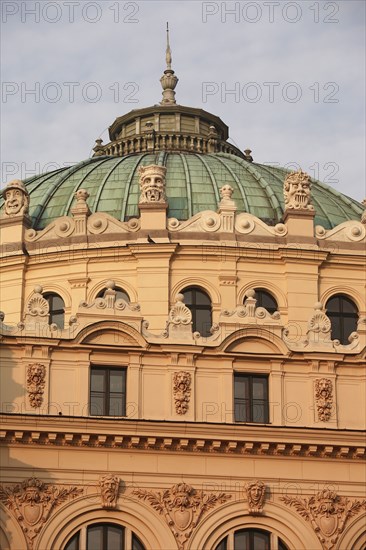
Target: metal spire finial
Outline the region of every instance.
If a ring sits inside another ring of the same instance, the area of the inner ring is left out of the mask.
[[[163,90],[163,98],[160,105],[172,105],[176,104],[175,97],[175,88],[178,82],[178,79],[175,74],[171,67],[172,62],[172,58],[169,37],[169,26],[167,21],[166,33],[167,32],[166,58],[166,68],[163,75],[160,80]]]
[[[171,70],[172,57],[171,52],[170,44],[169,39],[169,25],[167,21],[167,30],[166,28],[167,36],[167,40],[166,55],[166,59],[167,69],[170,70]]]

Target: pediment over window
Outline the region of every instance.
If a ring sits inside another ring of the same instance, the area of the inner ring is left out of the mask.
[[[112,327],[110,323],[105,322],[90,326],[82,330],[79,334],[76,339],[77,342],[83,344],[89,344],[101,346],[116,347],[126,346],[140,347],[147,348],[147,343],[138,331],[134,329],[134,328],[123,323],[113,323]]]
[[[261,329],[260,333],[254,327],[253,330],[246,328],[244,336],[242,330],[231,335],[221,344],[220,348],[226,353],[259,354],[264,354],[289,355],[289,350],[281,338],[273,332]]]

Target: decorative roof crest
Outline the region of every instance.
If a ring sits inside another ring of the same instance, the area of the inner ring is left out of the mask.
[[[172,105],[176,104],[175,95],[175,91],[174,91],[179,79],[177,77],[171,67],[172,59],[170,44],[169,39],[169,27],[167,21],[167,36],[166,59],[166,65],[167,67],[163,75],[160,80],[163,90],[163,98],[160,104],[163,105]]]

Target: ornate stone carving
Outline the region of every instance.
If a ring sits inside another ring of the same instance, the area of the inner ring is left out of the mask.
[[[329,421],[332,413],[333,399],[333,385],[331,380],[326,378],[315,379],[315,396],[318,418],[321,421]]]
[[[176,302],[169,312],[169,322],[175,325],[187,325],[191,324],[192,316],[191,312],[187,306],[183,303],[184,295],[179,293],[176,297]]]
[[[96,298],[93,302],[89,303],[86,301],[82,301],[79,305],[79,313],[87,310],[88,313],[100,313],[100,310],[113,310],[107,312],[109,313],[116,314],[123,311],[126,313],[131,312],[140,312],[140,304],[130,303],[122,299],[116,300],[115,282],[109,279],[106,283],[106,289],[102,297]]]
[[[156,492],[139,489],[134,490],[133,493],[140,499],[148,502],[155,510],[164,515],[165,519],[177,541],[179,550],[183,550],[193,531],[200,521],[203,515],[210,509],[214,508],[216,505],[224,503],[232,497],[224,493],[213,494],[195,490],[192,486],[185,483],[180,483],[175,485],[170,489],[160,492]]]
[[[360,222],[351,220],[344,222],[338,225],[332,229],[326,229],[322,226],[318,225],[315,228],[315,235],[318,240],[325,240],[339,242],[358,242],[365,241],[366,237],[366,216],[364,212],[365,217],[365,221]]]
[[[220,205],[226,204],[233,205],[235,204],[233,200],[232,201],[232,197],[234,190],[229,184],[225,184],[224,186],[220,188],[220,192],[221,200]]]
[[[175,405],[176,414],[185,415],[189,407],[190,396],[191,392],[191,373],[184,371],[174,372],[173,383],[173,390]]]
[[[271,320],[271,321],[280,319],[280,313],[277,311],[272,314],[269,313],[265,308],[256,306],[257,301],[255,297],[255,289],[249,289],[246,293],[246,298],[243,306],[239,306],[233,311],[224,310],[220,313],[222,317],[231,317],[239,319],[247,318],[246,319],[248,322],[259,319],[262,320]]]
[[[14,515],[23,531],[27,541],[28,549],[33,550],[37,536],[55,508],[67,500],[79,496],[84,490],[73,486],[69,488],[62,487],[55,485],[47,484],[38,479],[33,477],[26,480],[12,487],[6,487],[0,486],[0,499],[4,504]]]
[[[35,322],[43,324],[48,324],[49,314],[49,306],[48,301],[42,296],[43,288],[39,285],[34,286],[34,293],[26,305],[26,309],[25,322]]]
[[[151,165],[147,166],[142,166],[139,168],[140,182],[140,187],[141,193],[139,202],[140,204],[151,203],[166,203],[165,188],[165,183],[166,167],[157,165]]]
[[[332,550],[336,546],[339,536],[344,530],[346,524],[351,517],[359,513],[362,508],[366,506],[366,500],[362,501],[356,500],[350,501],[346,498],[338,496],[336,492],[327,489],[323,489],[314,496],[302,499],[298,497],[293,497],[285,496],[279,498],[289,506],[293,506],[300,515],[306,520],[310,522],[320,542],[325,550]]]
[[[27,390],[29,398],[30,406],[34,408],[40,407],[43,401],[43,395],[45,386],[45,382],[46,370],[45,366],[39,363],[37,363],[28,365],[27,372]]]
[[[2,217],[12,217],[17,216],[24,215],[28,214],[29,204],[29,194],[23,182],[19,180],[14,180],[9,183],[2,192],[2,195],[5,201]]]
[[[315,209],[311,204],[311,183],[310,176],[300,169],[299,171],[290,173],[285,179],[284,184],[284,189],[285,209],[306,210],[312,211]]]
[[[117,501],[118,497],[120,482],[120,478],[115,475],[107,474],[99,477],[99,484],[101,491],[101,504],[104,509],[115,509],[117,505]]]
[[[262,513],[264,505],[265,500],[265,496],[266,486],[262,481],[258,480],[249,483],[245,485],[245,489],[248,501],[249,511],[250,514],[258,514]]]

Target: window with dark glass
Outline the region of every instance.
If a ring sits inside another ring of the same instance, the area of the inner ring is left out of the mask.
[[[206,292],[197,287],[190,287],[182,291],[185,305],[189,308],[192,314],[192,326],[193,332],[199,332],[203,336],[211,336],[210,330],[212,326],[212,310],[210,298]]]
[[[269,419],[268,406],[268,377],[264,375],[249,375],[236,373],[234,376],[234,413],[236,422],[249,422],[268,423]]]
[[[102,367],[96,366],[91,368],[90,385],[90,415],[113,416],[125,416],[126,412],[126,368]]]
[[[278,311],[278,305],[276,300],[267,290],[263,289],[255,289],[255,298],[257,301],[256,306],[265,308],[270,314],[272,314],[276,311]]]
[[[358,312],[357,307],[351,299],[344,295],[339,294],[331,297],[327,302],[325,308],[328,316],[331,322],[332,332],[332,340],[336,339],[340,341],[340,343],[345,345],[349,344],[348,338],[352,332],[357,331]]]
[[[271,545],[271,533],[267,531],[259,529],[243,529],[234,532],[234,546],[233,550],[273,550],[274,545]],[[215,550],[227,550],[228,542],[228,537],[226,537],[216,546]],[[278,550],[288,550],[287,545],[277,536],[277,546]]]
[[[54,293],[46,293],[43,297],[47,300],[49,307],[49,324],[57,324],[58,328],[63,329],[64,327],[65,305],[63,300],[58,294]]]
[[[130,300],[128,293],[121,288],[119,287],[114,287],[114,289],[116,292],[116,301],[122,299],[127,302],[128,302],[129,304]],[[104,289],[100,291],[96,297],[99,298],[103,298],[105,293],[106,289]]]
[[[126,531],[124,527],[114,524],[101,523],[89,525],[86,529],[86,550],[123,550],[126,548],[132,548],[132,550],[145,550],[144,546],[138,537],[133,533]],[[64,550],[80,550],[80,530],[68,542],[64,548]]]

